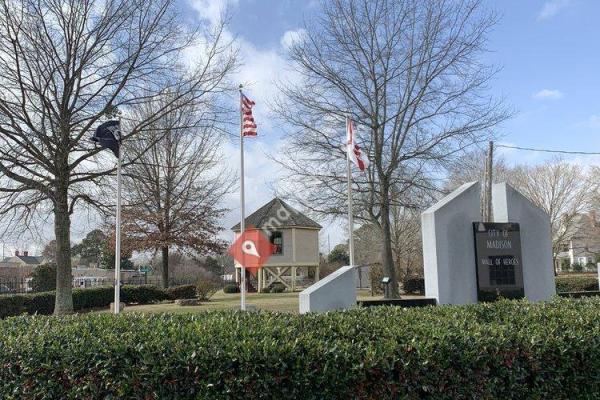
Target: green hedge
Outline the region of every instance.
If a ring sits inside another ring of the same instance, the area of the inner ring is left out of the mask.
[[[569,292],[592,291],[599,291],[598,279],[597,275],[562,275],[555,278],[557,292]]]
[[[0,298],[0,319],[21,314],[24,310],[25,297],[20,295],[2,295]]]
[[[34,314],[49,315],[53,313],[55,300],[55,295],[54,291],[19,295],[12,295],[0,296],[0,318],[4,318],[10,316],[15,316],[23,313]],[[114,289],[111,287],[98,287],[100,288],[73,289],[73,306],[75,311],[87,310],[97,308],[104,308],[109,306],[113,302],[114,296]],[[168,292],[151,285],[127,286],[122,286],[121,293],[121,301],[128,303],[146,304],[158,302],[169,299]]]
[[[493,303],[459,307],[432,307],[413,309],[379,307],[301,316],[279,313],[208,312],[195,315],[91,314],[58,318],[42,316],[9,318],[0,322],[0,398],[208,399],[595,399],[600,391],[600,298],[582,300],[559,299],[547,304],[505,300]]]
[[[129,285],[124,285],[121,289],[121,301],[126,303],[145,304],[168,300],[169,297],[166,291],[153,285],[141,285],[137,286]]]

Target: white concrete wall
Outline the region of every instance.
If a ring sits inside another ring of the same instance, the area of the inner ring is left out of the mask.
[[[474,239],[472,223],[481,220],[480,211],[480,185],[477,181],[462,185],[422,214],[422,226],[425,290],[426,296],[436,298],[439,304],[468,304],[477,302],[477,288],[475,264]]]
[[[525,296],[531,301],[548,300],[555,294],[555,286],[552,253],[552,241],[550,220],[549,216],[516,190],[506,183],[499,183],[492,186],[492,202],[494,222],[514,222],[520,224],[520,229],[524,286]]]
[[[295,253],[296,257],[295,262],[303,264],[310,264],[319,265],[319,245],[318,241],[319,235],[319,230],[313,229],[295,228],[295,237],[296,249]]]
[[[311,312],[320,312],[337,309],[346,309],[356,305],[357,297],[357,293],[355,284],[356,274],[354,267],[350,266],[346,266],[340,268],[331,274],[306,289],[299,294],[299,310],[301,314]]]

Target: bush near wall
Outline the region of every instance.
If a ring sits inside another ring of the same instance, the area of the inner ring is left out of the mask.
[[[0,321],[0,398],[237,399],[594,399],[600,392],[600,299],[573,300],[559,299],[549,303],[530,303],[523,301],[504,301],[460,307],[435,307],[412,309],[381,307],[301,316],[276,313],[209,312],[196,315],[93,314],[63,317],[17,317]]]
[[[404,279],[403,284],[403,288],[406,294],[412,294],[425,295],[425,282],[423,277],[413,276],[409,276]]]
[[[569,292],[592,291],[598,291],[599,289],[598,279],[597,275],[565,275],[561,276],[557,276],[555,279],[557,292]]]

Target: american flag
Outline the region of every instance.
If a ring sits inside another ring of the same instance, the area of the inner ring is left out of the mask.
[[[252,112],[252,108],[255,104],[255,102],[250,100],[243,94],[241,94],[241,100],[242,122],[242,135],[245,137],[253,137],[257,136],[257,126],[254,120]]]

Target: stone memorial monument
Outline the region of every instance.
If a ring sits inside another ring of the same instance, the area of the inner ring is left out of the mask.
[[[323,279],[299,293],[299,310],[300,314],[311,312],[320,312],[338,309],[346,309],[355,306],[357,301],[356,278],[356,271],[355,267],[349,266],[344,266],[335,271]]]
[[[422,214],[422,226],[425,287],[425,296],[436,298],[438,304],[469,304],[484,300],[492,300],[500,296],[507,298],[525,297],[531,301],[548,300],[555,294],[554,275],[552,257],[551,232],[549,216],[509,185],[505,183],[494,184],[492,202],[494,223],[483,223],[480,213],[480,183],[472,182],[461,186]]]

